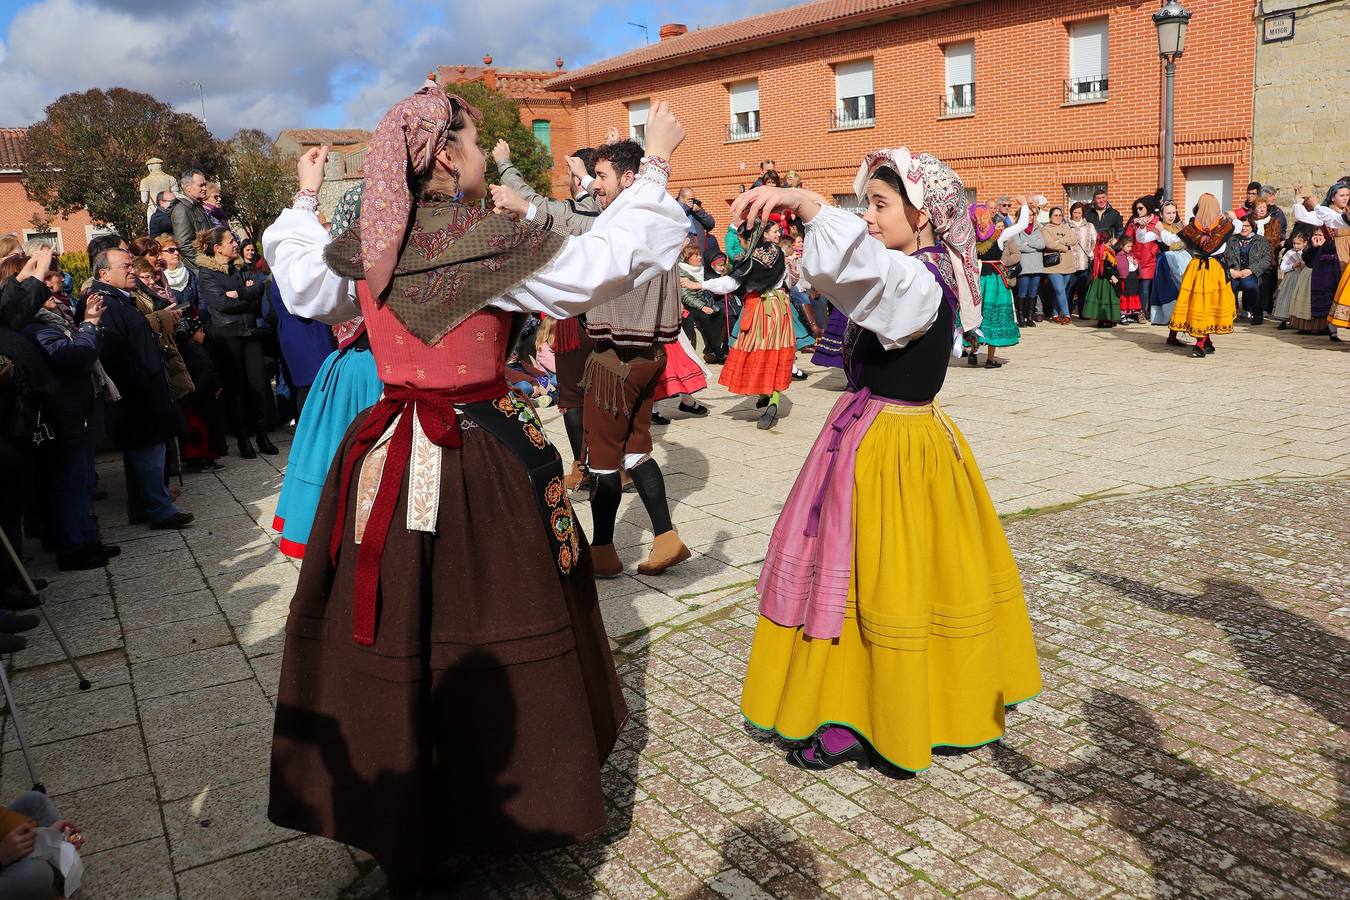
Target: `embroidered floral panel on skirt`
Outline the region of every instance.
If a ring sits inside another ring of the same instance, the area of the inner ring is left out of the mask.
[[[724,365],[719,380],[730,392],[745,395],[761,395],[783,390],[790,386],[793,362],[796,350],[793,316],[788,295],[783,291],[775,289],[761,294],[747,293],[740,321],[740,331]]]
[[[795,740],[806,739],[825,723],[838,723],[856,730],[885,760],[915,772],[930,766],[933,746],[976,746],[997,739],[1004,732],[1004,707],[1030,698],[1042,689],[1021,579],[997,515],[968,445],[952,425],[950,433],[930,407],[889,407],[879,412],[858,447],[853,474],[853,568],[840,638],[810,639],[801,627],[787,627],[761,615],[755,635],[742,696],[742,712],[751,723]],[[819,480],[798,478],[784,510],[819,491]]]
[[[366,350],[349,349],[330,353],[317,372],[294,436],[272,528],[282,534],[280,551],[293,558],[303,558],[329,468],[347,430],[360,413],[378,401],[383,387],[379,380],[372,353]]]
[[[981,330],[984,342],[995,347],[1004,347],[1016,345],[1020,342],[1020,330],[1017,324],[1014,308],[1012,294],[1001,276],[996,273],[981,275],[980,282],[983,319]]]
[[[1230,284],[1219,260],[1192,259],[1183,277],[1176,306],[1169,324],[1169,329],[1189,334],[1197,338],[1212,334],[1232,334],[1236,308],[1236,301]]]
[[[426,872],[451,854],[484,850],[518,852],[572,844],[603,832],[607,822],[600,772],[627,714],[597,603],[589,553],[584,541],[570,573],[561,576],[530,481],[516,456],[487,431],[461,418],[463,447],[443,450],[439,476],[439,510],[435,533],[407,530],[408,484],[402,483],[380,566],[377,628],[373,647],[352,640],[359,479],[352,479],[343,540],[336,566],[330,563],[328,540],[310,541],[288,619],[272,756],[269,816],[275,823],[358,846],[398,873]],[[335,458],[314,523],[314,535],[330,535],[336,515],[341,464],[355,433],[355,425]]]

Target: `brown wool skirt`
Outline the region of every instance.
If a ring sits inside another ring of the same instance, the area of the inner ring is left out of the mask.
[[[583,841],[604,832],[606,817],[600,772],[627,714],[600,614],[588,550],[583,537],[579,562],[568,576],[559,575],[526,473],[514,455],[484,430],[463,421],[463,448],[443,450],[438,534],[410,532],[405,528],[407,487],[403,486],[382,559],[376,644],[362,647],[352,640],[355,499],[349,502],[344,542],[335,568],[329,561],[328,540],[336,513],[340,467],[362,415],[347,433],[327,479],[288,619],[272,751],[269,817],[278,825],[336,839],[370,852],[383,867],[400,874],[424,874],[455,853],[535,851]]]

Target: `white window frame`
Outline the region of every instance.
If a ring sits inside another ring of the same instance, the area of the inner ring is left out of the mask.
[[[85,224],[86,244],[93,241],[94,238],[105,235],[116,234],[116,230],[106,225]]]
[[[755,140],[759,139],[761,132],[759,86],[758,78],[737,81],[728,84],[729,107],[730,117],[727,138],[728,142]]]
[[[1109,57],[1110,37],[1109,20],[1106,16],[1093,19],[1070,23],[1068,31],[1069,68],[1065,86],[1065,103],[1090,103],[1106,101],[1109,97]]]
[[[54,227],[46,230],[32,229],[22,229],[22,235],[24,244],[35,238],[44,239],[49,235],[54,236],[54,245],[58,256],[65,252],[63,234],[59,228]]]
[[[943,48],[945,73],[944,82],[945,86],[943,106],[943,115],[949,117],[973,116],[976,111],[975,80],[975,41],[972,39],[947,45]]]
[[[844,194],[834,194],[832,198],[835,206],[844,211],[851,212],[860,216],[866,212],[867,206],[866,202],[860,199],[851,192]]]
[[[645,148],[645,131],[650,111],[650,99],[645,99],[631,101],[626,104],[629,129],[629,137]]]
[[[875,59],[869,58],[835,64],[836,98],[836,108],[833,119],[834,130],[875,127]]]
[[[1097,192],[1109,190],[1107,184],[1103,182],[1086,182],[1082,183],[1064,183],[1063,186],[1066,208],[1077,202],[1081,202],[1086,206],[1090,207]]]

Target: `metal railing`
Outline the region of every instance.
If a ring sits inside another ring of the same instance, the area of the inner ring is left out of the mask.
[[[743,126],[739,123],[732,123],[727,126],[726,133],[726,142],[732,142],[758,140],[761,135],[760,126],[758,120],[753,128]]]
[[[1108,75],[1103,75],[1097,76],[1071,78],[1064,80],[1064,100],[1066,104],[1102,101],[1108,99],[1109,93]]]
[[[957,117],[973,115],[976,111],[975,88],[974,82],[964,84],[950,85],[941,99],[940,106],[940,117]]]
[[[865,105],[867,111],[865,115],[861,108],[854,110],[836,108],[831,114],[831,130],[840,130],[875,127],[875,121],[873,97],[869,96]]]

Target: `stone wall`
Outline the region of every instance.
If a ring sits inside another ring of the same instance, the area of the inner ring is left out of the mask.
[[[1330,61],[1342,58],[1350,36],[1350,3],[1279,0],[1265,4],[1266,13],[1294,9],[1296,19],[1293,39],[1261,44],[1262,22],[1256,21],[1255,111],[1253,125],[1253,177],[1281,188],[1280,202],[1288,204],[1292,187],[1301,181],[1320,203],[1327,186],[1350,169],[1350,131],[1345,128],[1346,75],[1333,75],[1339,64]]]

